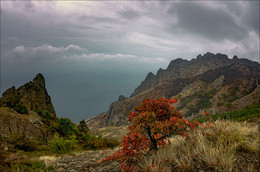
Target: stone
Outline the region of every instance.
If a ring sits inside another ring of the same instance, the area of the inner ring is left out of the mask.
[[[121,102],[127,99],[125,96],[121,95],[118,97],[118,101]]]
[[[222,75],[220,76],[211,84],[213,88],[216,88],[222,85],[225,79],[225,77],[226,76]]]
[[[43,111],[41,112],[47,111],[54,115],[56,115],[53,105],[51,101],[51,98],[48,93],[45,84],[45,80],[42,74],[38,73],[36,76],[33,80],[25,84],[17,89],[16,90],[14,86],[5,91],[0,99],[0,106],[4,107],[8,106],[8,102],[13,101],[12,99],[18,99],[15,101],[18,101],[25,105],[26,109],[29,111]]]

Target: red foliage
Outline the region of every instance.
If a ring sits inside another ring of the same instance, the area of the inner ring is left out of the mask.
[[[129,126],[129,132],[122,140],[120,147],[123,147],[112,155],[102,160],[104,161],[113,160],[117,160],[121,165],[121,169],[124,171],[133,171],[137,170],[135,165],[138,160],[144,155],[148,153],[152,150],[156,150],[160,147],[165,145],[168,137],[174,135],[179,135],[186,136],[190,130],[197,127],[200,123],[196,122],[191,123],[183,118],[181,114],[172,106],[177,100],[175,99],[158,98],[154,100],[152,100],[145,98],[140,106],[135,106],[134,111],[130,111],[128,120],[133,124]]]

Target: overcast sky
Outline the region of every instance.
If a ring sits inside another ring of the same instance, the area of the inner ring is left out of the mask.
[[[73,2],[63,1],[1,1],[1,93],[13,85],[17,87],[31,80],[39,72],[43,73],[46,79],[47,88],[59,117],[70,117],[74,122],[91,117],[96,114],[106,111],[111,102],[116,100],[119,95],[129,96],[150,71],[155,73],[160,68],[166,68],[170,60],[177,58],[191,59],[207,52],[227,54],[231,58],[235,55],[259,62],[259,1],[199,1],[191,2],[165,1],[138,2],[122,1],[118,2],[106,1],[77,1]]]

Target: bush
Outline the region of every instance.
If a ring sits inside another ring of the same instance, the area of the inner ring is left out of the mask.
[[[35,141],[29,140],[19,140],[15,143],[15,147],[20,150],[26,151],[27,152],[37,150],[37,143]]]
[[[60,135],[60,136],[64,137],[68,137],[73,135],[76,130],[76,125],[72,123],[70,119],[68,118],[62,118],[58,119],[58,124],[59,124],[58,128],[58,132]]]
[[[66,139],[61,138],[57,136],[55,136],[50,142],[49,140],[50,150],[52,152],[62,154],[67,153],[72,150],[75,149],[76,145],[75,141],[74,140]]]
[[[80,122],[77,128],[78,128],[80,132],[87,133],[91,132],[90,131],[86,124],[84,120],[80,121]]]
[[[120,145],[120,142],[118,140],[114,139],[108,139],[104,138],[104,140],[106,147],[111,148],[112,148],[116,147]]]
[[[24,104],[20,102],[19,102],[12,107],[12,108],[19,113],[24,114],[28,114],[28,111]]]
[[[20,101],[21,97],[19,95],[15,95],[15,96],[11,98],[11,99],[6,102],[5,102],[7,106],[13,109],[19,113],[24,114],[28,114],[28,111],[25,105],[21,102]]]
[[[48,111],[47,110],[43,112],[38,110],[34,111],[37,113],[44,119],[50,120],[55,119],[55,116],[51,115],[52,114]]]
[[[97,149],[106,148],[106,146],[103,139],[90,139],[92,140],[88,140],[85,144],[85,146],[84,144],[85,148],[90,149],[95,149],[93,150]]]
[[[118,140],[114,139],[98,138],[93,138],[92,136],[92,139],[88,139],[84,144],[84,147],[87,149],[100,149],[109,148],[113,148],[119,145],[121,143]]]
[[[14,147],[20,150],[26,151],[27,152],[37,150],[37,142],[23,135],[22,136],[20,135],[13,135],[9,137],[10,143],[11,143],[15,146]]]

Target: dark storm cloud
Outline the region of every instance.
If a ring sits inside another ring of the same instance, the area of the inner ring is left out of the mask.
[[[230,39],[236,41],[240,40],[247,36],[247,31],[243,27],[238,25],[235,21],[235,18],[229,13],[225,10],[220,8],[216,9],[201,5],[201,3],[185,2],[187,3],[179,3],[171,7],[168,12],[176,14],[179,22],[175,26],[179,27],[185,32],[189,32],[192,34],[198,34],[206,38],[210,39],[214,41],[219,41],[225,39]]]
[[[196,54],[209,51],[226,53],[232,56],[235,53],[245,56],[251,56],[259,43],[254,37],[259,35],[259,6],[259,2],[221,2],[217,1],[211,2],[177,2],[173,1],[163,2],[111,2],[95,2],[91,1],[83,2],[68,2],[58,1],[54,3],[36,1],[25,3],[19,1],[21,8],[13,4],[4,6],[2,18],[3,32],[1,36],[1,40],[6,40],[10,37],[18,37],[23,43],[19,46],[32,47],[37,47],[46,44],[59,47],[61,46],[65,47],[71,44],[86,48],[92,53],[117,54],[133,54],[140,57],[162,58],[169,59],[175,56],[181,57],[196,56]],[[28,13],[27,9],[34,8]],[[18,46],[14,45],[12,49]]]
[[[245,13],[243,17],[241,22],[247,24],[248,28],[254,31],[259,35],[259,21],[260,23],[259,16],[260,16],[259,11],[260,6],[259,4],[260,2],[258,1],[254,1],[252,2],[247,2],[245,5],[246,10],[243,12]]]

